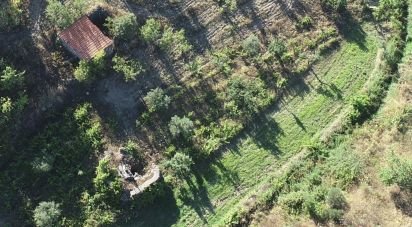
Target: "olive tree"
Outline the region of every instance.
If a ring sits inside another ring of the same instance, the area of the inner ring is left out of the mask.
[[[41,227],[53,227],[57,225],[61,214],[60,204],[53,202],[55,201],[51,201],[49,202],[40,202],[33,212],[33,218],[36,225],[36,226]]]
[[[268,49],[269,53],[273,55],[279,59],[281,59],[284,54],[286,53],[287,49],[287,48],[283,40],[279,39],[273,39],[270,43],[268,47]]]
[[[149,112],[155,112],[164,109],[166,109],[169,105],[171,101],[170,97],[166,95],[164,91],[160,88],[155,88],[148,92],[146,96],[143,99],[145,102],[148,108]]]
[[[146,21],[145,25],[142,26],[140,30],[142,37],[145,41],[151,43],[155,42],[161,38],[162,34],[162,26],[160,22],[158,20],[151,18]]]
[[[252,34],[242,42],[242,47],[244,51],[245,51],[247,55],[251,56],[255,56],[255,55],[259,54],[260,50],[260,42],[257,36]]]
[[[181,179],[189,175],[190,173],[190,168],[193,163],[193,160],[187,155],[180,152],[177,152],[171,159],[164,162],[162,166],[163,166],[163,168],[174,176],[179,179]]]
[[[183,117],[179,117],[175,115],[175,116],[172,117],[170,122],[169,125],[169,129],[171,133],[174,137],[183,136],[181,137],[188,138],[193,132],[194,128],[194,124],[190,119],[185,116]]]

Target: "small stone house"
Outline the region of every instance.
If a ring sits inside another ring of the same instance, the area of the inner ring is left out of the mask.
[[[103,50],[108,54],[112,53],[114,48],[114,44],[113,40],[103,34],[101,30],[91,21],[87,15],[83,16],[67,28],[62,31],[58,34],[58,37],[62,43],[71,53],[77,57],[82,60],[89,60],[93,58],[96,54]]]

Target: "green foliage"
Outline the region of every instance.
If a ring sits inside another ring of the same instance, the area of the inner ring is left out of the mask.
[[[341,148],[333,151],[333,152],[327,160],[324,169],[323,169],[325,177],[328,176],[330,181],[335,185],[342,187],[347,187],[351,184],[356,180],[357,180],[361,173],[363,166],[363,162],[360,157],[346,147],[341,147]]]
[[[244,51],[245,51],[247,55],[251,56],[255,56],[259,54],[260,52],[260,42],[257,36],[252,34],[242,42],[242,47]]]
[[[298,29],[310,29],[312,27],[313,23],[313,21],[311,17],[310,16],[306,16],[304,17],[299,19],[296,26],[297,26]]]
[[[402,18],[406,18],[406,10],[408,6],[408,4],[407,0],[380,0],[376,12],[375,10],[375,15],[378,19],[383,20],[389,20],[392,18],[398,19],[398,20]]]
[[[219,5],[224,13],[230,13],[236,11],[237,7],[237,0],[215,0]]]
[[[107,19],[107,23],[105,25],[109,30],[110,34],[115,37],[124,40],[129,40],[133,38],[136,34],[137,26],[137,21],[136,16],[132,13],[126,13],[126,14],[116,17],[110,17]]]
[[[6,0],[2,2],[0,2],[0,30],[9,30],[21,24],[22,24],[23,20],[23,9],[22,9],[24,1],[22,0]]]
[[[24,76],[25,72],[19,72],[11,67],[10,66],[6,66],[4,70],[0,73],[0,87],[1,89],[10,91],[12,90],[16,90],[22,87],[24,80]]]
[[[352,110],[349,115],[349,118],[352,124],[359,123],[363,122],[366,118],[370,116],[371,113],[370,108],[371,110],[372,101],[369,96],[368,96],[364,94],[359,94],[361,95],[354,96],[350,101],[350,105],[352,106]]]
[[[327,203],[331,208],[338,209],[344,209],[346,205],[347,204],[346,199],[342,192],[339,188],[331,188],[328,193],[327,196]]]
[[[176,57],[179,57],[191,50],[192,48],[191,46],[186,39],[185,35],[184,30],[174,31],[172,27],[166,26],[163,33],[161,38],[159,40],[159,47],[163,50],[168,52],[172,55]]]
[[[336,12],[342,12],[346,10],[347,6],[347,0],[321,0],[321,2],[322,6],[328,9],[332,10]]]
[[[212,122],[208,127],[202,126],[198,129],[195,132],[196,137],[199,141],[201,143],[202,149],[206,154],[211,154],[224,144],[227,143],[243,129],[243,125],[240,123],[229,119],[225,119],[217,124]]]
[[[305,199],[305,193],[301,191],[296,191],[298,192],[291,192],[280,197],[279,198],[278,202],[282,208],[283,208],[292,214],[298,214],[302,212],[304,207]]]
[[[143,99],[145,102],[148,108],[149,112],[154,112],[162,110],[167,109],[171,101],[170,97],[166,95],[164,91],[160,88],[157,88],[150,90]]]
[[[159,46],[162,50],[167,52],[175,57],[180,57],[190,51],[192,47],[191,46],[186,39],[184,32],[184,30],[175,31],[171,26],[167,25],[162,27],[160,22],[152,18],[147,20],[144,26],[140,30],[143,39],[147,42],[152,43]]]
[[[178,137],[180,136],[186,139],[187,139],[192,135],[194,128],[194,124],[187,116],[179,117],[175,115],[175,116],[172,117],[169,123],[169,130],[173,137]]]
[[[58,223],[61,213],[60,204],[56,203],[53,201],[49,202],[40,202],[33,212],[33,218],[37,227],[53,227],[58,225]]]
[[[82,16],[87,9],[88,0],[78,0],[68,1],[64,4],[58,0],[47,0],[46,16],[51,23],[58,28],[63,29],[67,27],[73,23],[77,19]]]
[[[268,47],[268,49],[269,53],[273,55],[279,59],[283,59],[282,58],[287,51],[287,48],[283,40],[279,39],[273,39],[270,43]]]
[[[136,80],[137,76],[145,72],[144,68],[140,62],[136,60],[127,60],[124,58],[117,55],[112,59],[113,63],[114,63],[113,68],[116,72],[123,74],[126,82],[133,80]]]
[[[380,176],[382,180],[385,184],[390,185],[397,184],[399,187],[407,189],[412,189],[412,161],[409,159],[402,159],[394,154],[393,152],[388,159],[388,166],[381,171]]]
[[[191,165],[193,164],[193,160],[188,155],[178,152],[171,158],[171,159],[166,161],[162,164],[163,168],[179,180],[180,178],[180,180],[188,176],[189,176],[190,172]]]
[[[231,73],[232,69],[231,67],[232,61],[230,54],[230,49],[226,48],[213,52],[212,55],[212,62],[219,71],[226,75],[228,75]]]
[[[120,198],[120,194],[122,189],[122,186],[120,180],[116,171],[110,167],[109,159],[105,158],[100,160],[98,165],[96,169],[96,176],[93,180],[94,186],[96,192],[95,196],[96,196],[104,200],[109,201],[115,200]]]
[[[384,57],[385,59],[392,72],[396,71],[397,67],[397,65],[401,60],[403,56],[402,49],[404,45],[404,42],[398,37],[391,37],[388,41],[386,45],[385,44]]]
[[[146,21],[145,25],[142,26],[140,30],[143,40],[149,43],[153,43],[160,39],[162,35],[162,27],[161,22],[153,18],[151,18]]]
[[[194,61],[189,62],[186,66],[186,70],[190,71],[191,75],[197,76],[202,74],[202,67],[203,63],[200,57],[198,57],[193,60]]]
[[[77,80],[81,82],[90,83],[94,81],[103,71],[105,67],[105,52],[101,51],[92,59],[89,61],[84,60],[80,60],[78,67],[77,66],[74,72],[74,75]]]
[[[79,105],[75,110],[73,115],[76,122],[83,131],[82,134],[83,138],[96,150],[100,149],[102,145],[102,137],[101,133],[102,129],[100,122],[96,120],[92,120],[92,107],[90,103],[84,103],[86,104]]]
[[[266,90],[266,88],[263,81],[258,78],[248,79],[235,75],[234,78],[229,80],[228,87],[226,93],[226,100],[225,107],[231,114],[235,116],[239,116],[244,114],[249,115],[257,112],[261,109],[268,105],[271,101],[271,97]]]

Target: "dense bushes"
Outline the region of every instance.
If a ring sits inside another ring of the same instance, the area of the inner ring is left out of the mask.
[[[133,59],[131,60],[127,60],[124,58],[117,55],[112,59],[114,66],[113,64],[113,69],[117,72],[123,74],[124,78],[126,82],[133,80],[136,80],[137,76],[145,72],[145,71],[142,65],[139,61]]]
[[[137,20],[135,15],[131,13],[128,13],[114,18],[110,17],[107,19],[107,23],[105,25],[109,30],[110,34],[115,37],[123,40],[127,40],[131,39],[136,35],[137,25]]]
[[[242,43],[242,47],[244,51],[245,51],[248,56],[253,56],[251,57],[258,55],[260,51],[260,42],[257,36],[253,35],[250,35],[249,37],[245,39]]]

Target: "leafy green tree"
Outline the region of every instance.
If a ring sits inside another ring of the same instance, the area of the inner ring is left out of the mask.
[[[402,159],[394,154],[392,153],[389,158],[388,161],[388,166],[382,170],[380,176],[382,180],[385,184],[390,185],[397,184],[399,187],[407,189],[412,189],[412,161],[408,159]]]
[[[236,76],[228,82],[228,87],[226,93],[226,102],[225,107],[234,115],[238,115],[245,114],[249,115],[256,112],[261,108],[267,105],[270,101],[270,97],[267,92],[263,81],[258,78],[248,79],[243,78]]]
[[[174,56],[176,57],[180,57],[181,55],[186,53],[192,48],[185,37],[184,30],[180,30],[176,32],[172,27],[168,26],[166,26],[163,32],[162,36],[159,40],[159,47],[163,50],[168,52]]]
[[[146,42],[153,43],[160,39],[162,35],[162,27],[161,23],[157,20],[153,18],[151,18],[146,21],[145,25],[142,26],[140,30],[141,34],[143,38]]]
[[[127,60],[124,58],[117,55],[112,59],[113,63],[114,63],[113,68],[116,72],[121,73],[123,74],[126,82],[133,80],[136,80],[137,76],[144,72],[144,68],[140,62],[136,60]]]
[[[164,91],[160,88],[155,88],[148,92],[147,95],[143,98],[149,110],[149,112],[155,112],[164,109],[166,109],[169,105],[171,101],[170,97],[166,95]]]
[[[110,32],[110,34],[117,38],[121,39],[126,40],[132,39],[136,34],[137,26],[137,21],[136,16],[132,13],[126,13],[128,14],[120,15],[122,16],[112,18],[112,17],[108,18],[107,21],[106,25]]]
[[[287,48],[283,40],[279,39],[273,39],[270,43],[268,47],[268,49],[269,53],[273,55],[279,59],[281,59],[286,52],[287,50]]]
[[[6,66],[4,70],[1,72],[0,81],[1,88],[5,90],[9,90],[16,89],[20,88],[23,84],[24,80],[24,76],[25,72],[19,72],[11,67],[10,66]]]
[[[179,117],[175,115],[175,116],[172,117],[170,122],[169,125],[169,129],[171,133],[174,137],[183,136],[184,138],[188,138],[192,135],[194,128],[194,124],[190,119],[185,116],[183,117]]]
[[[47,2],[48,4],[46,10],[46,16],[51,23],[61,29],[65,28],[72,24],[75,20],[82,16],[87,8],[88,0],[77,0],[69,1],[65,4],[58,0],[48,0]]]
[[[246,54],[250,56],[254,56],[260,53],[260,42],[257,36],[253,34],[252,34],[242,42],[242,47]]]
[[[53,227],[58,225],[58,223],[61,213],[60,205],[58,204],[53,201],[49,202],[40,202],[33,212],[33,218],[37,227]]]
[[[192,164],[193,166],[193,160],[188,155],[178,152],[171,158],[171,159],[164,162],[163,164],[163,168],[170,172],[173,175],[179,179],[186,177],[190,174],[190,168]]]

